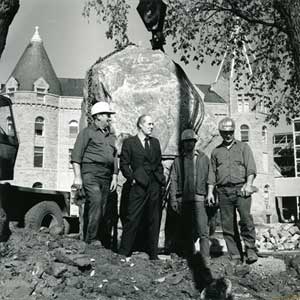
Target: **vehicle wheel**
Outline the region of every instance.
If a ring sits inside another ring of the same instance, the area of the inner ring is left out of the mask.
[[[59,226],[63,228],[64,224],[62,213],[60,208],[57,203],[49,201],[44,201],[37,204],[30,209],[25,215],[24,222],[25,220],[25,227],[30,228],[35,230],[39,230],[42,227],[46,227]]]
[[[65,235],[70,233],[71,229],[71,226],[69,222],[66,218],[63,219],[64,227],[64,233]]]

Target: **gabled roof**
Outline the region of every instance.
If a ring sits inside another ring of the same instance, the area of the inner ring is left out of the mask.
[[[214,91],[211,89],[211,85],[207,84],[196,84],[196,87],[200,89],[203,92],[204,96],[204,102],[207,103],[226,103],[226,101],[219,95]]]
[[[18,90],[30,91],[34,90],[34,82],[38,79],[42,77],[50,85],[48,92],[54,94],[61,95],[61,90],[60,83],[56,75],[42,42],[38,32],[38,28],[37,26],[35,32],[29,44],[23,53],[21,57],[9,78],[14,77],[18,81],[19,85]]]
[[[68,96],[83,97],[83,91],[84,79],[63,78],[62,78],[59,78],[61,89],[61,95],[64,96]]]

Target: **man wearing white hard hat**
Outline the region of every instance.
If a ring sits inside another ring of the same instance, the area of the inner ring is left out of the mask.
[[[84,211],[84,217],[83,232],[84,240],[89,244],[97,245],[101,246],[99,233],[101,226],[105,227],[105,215],[109,193],[115,191],[117,186],[118,163],[117,160],[116,137],[111,131],[111,115],[115,113],[107,102],[98,102],[91,107],[91,114],[93,118],[93,123],[89,126],[83,129],[78,135],[72,153],[71,160],[74,172],[74,181],[73,185],[78,189],[83,188],[86,199]]]
[[[207,155],[201,151],[195,148],[198,137],[192,129],[187,129],[182,132],[181,137],[182,154],[175,159],[172,165],[171,172],[170,204],[172,209],[180,215],[180,227],[183,244],[183,255],[188,256],[192,255],[194,251],[194,242],[199,241],[200,252],[205,262],[209,262],[209,234],[208,217],[206,209],[207,182],[209,167],[209,159]],[[196,248],[199,245],[195,244]]]

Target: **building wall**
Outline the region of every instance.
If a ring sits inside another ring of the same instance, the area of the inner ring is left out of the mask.
[[[73,173],[69,166],[69,149],[72,149],[75,141],[75,137],[69,137],[69,124],[71,120],[75,120],[79,122],[81,112],[80,108],[82,99],[77,97],[67,98],[46,94],[44,101],[37,99],[36,93],[32,92],[16,92],[12,98],[16,126],[20,144],[15,167],[15,175],[14,180],[10,183],[22,186],[31,187],[36,182],[42,182],[43,188],[57,190],[69,190],[73,179]],[[43,157],[43,168],[34,167],[34,146],[39,146],[44,148]],[[43,136],[35,136],[35,119],[38,117],[44,117],[44,132]]]
[[[59,139],[57,144],[59,156],[58,155],[57,190],[68,190],[73,182],[73,170],[71,167],[69,159],[69,149],[73,149],[73,148],[77,135],[70,135],[69,127],[70,121],[77,121],[79,127],[79,122],[81,115],[81,104],[82,100],[79,98],[73,98],[70,97],[66,98],[61,99],[59,115]]]

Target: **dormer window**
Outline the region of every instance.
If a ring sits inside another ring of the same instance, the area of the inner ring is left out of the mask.
[[[34,82],[34,90],[37,94],[37,100],[43,101],[44,99],[45,94],[48,93],[49,88],[49,84],[47,83],[43,77],[40,77],[39,79]]]
[[[18,85],[19,85],[17,81],[14,77],[12,77],[7,81],[6,86],[6,93],[9,97],[13,97],[16,90],[17,91],[18,89]]]

